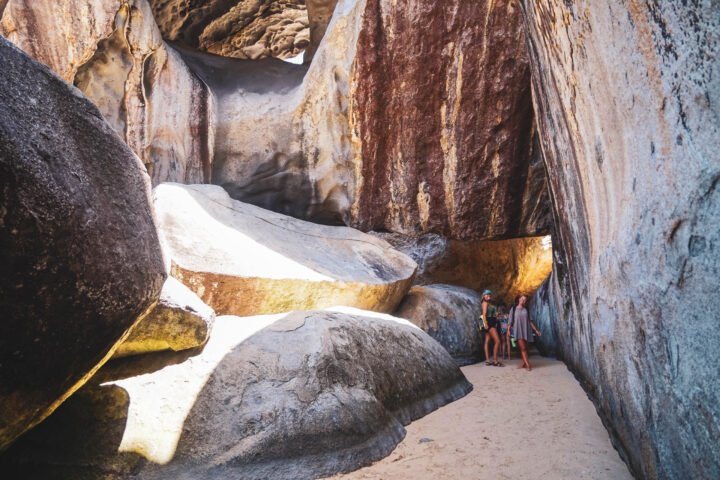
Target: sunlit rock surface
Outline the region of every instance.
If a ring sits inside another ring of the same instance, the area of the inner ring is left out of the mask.
[[[202,346],[207,341],[215,316],[214,311],[200,300],[196,294],[173,277],[169,277],[164,284],[157,304],[150,313],[135,325],[126,339],[119,345],[114,354],[114,358],[167,350],[178,351]]]
[[[171,274],[189,287],[220,314],[251,315],[343,305],[391,313],[410,287],[417,265],[407,256],[394,250],[385,241],[346,227],[331,227],[313,224],[269,211],[231,199],[221,187],[210,185],[163,184],[155,188],[153,195],[158,224],[172,263]]]
[[[141,164],[86,97],[4,39],[0,38],[0,197],[0,371],[0,450],[6,448],[16,437],[48,415],[110,356],[131,326],[156,302],[166,274],[149,204],[149,181]]]
[[[384,239],[396,249],[409,256],[418,263],[418,271],[414,283],[421,285],[441,283],[465,287],[480,293],[489,288],[493,293],[495,302],[511,304],[517,295],[524,294],[530,295],[537,289],[552,270],[552,250],[550,237],[533,237],[495,241],[472,240],[468,241],[447,239],[435,234],[429,234],[413,237],[397,234],[371,232],[373,236]]]
[[[296,312],[292,314],[243,318],[228,316],[218,317],[210,340],[200,355],[150,374],[85,388],[47,421],[0,458],[3,471],[29,479],[54,478],[157,479],[311,479],[357,468],[387,455],[405,435],[404,425],[469,392],[472,388],[449,355],[439,344],[407,321],[365,317],[336,312]]]
[[[39,61],[46,64],[67,81],[76,85],[93,101],[120,136],[144,162],[155,184],[165,181],[201,183],[210,181],[213,152],[213,126],[214,116],[212,99],[206,87],[187,67],[174,49],[165,44],[156,25],[147,0],[10,0],[0,21],[0,33]]]
[[[720,16],[714,2],[675,2],[666,0],[644,3],[545,0],[525,3],[533,58],[534,99],[556,221],[553,239],[555,257],[553,294],[540,297],[552,302],[554,336],[559,354],[586,384],[615,442],[638,478],[720,478],[720,378],[718,374],[720,334],[716,304],[720,266],[720,187],[720,37]]]
[[[396,316],[407,319],[425,331],[442,345],[453,357],[459,365],[465,365],[477,362],[483,358],[483,349],[482,338],[478,325],[478,320],[482,312],[481,304],[482,300],[481,296],[473,290],[450,285],[414,286],[404,298],[395,313]]]

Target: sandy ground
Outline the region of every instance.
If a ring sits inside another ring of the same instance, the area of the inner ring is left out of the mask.
[[[348,474],[331,477],[336,480],[367,479],[574,479],[633,479],[612,444],[592,404],[578,383],[562,362],[544,358],[536,354],[531,357],[532,371],[516,370],[521,360],[513,359],[503,368],[487,366],[483,363],[461,368],[475,388],[470,394],[408,425],[406,438],[388,457],[370,466]]]

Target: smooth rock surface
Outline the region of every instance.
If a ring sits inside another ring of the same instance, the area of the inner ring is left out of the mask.
[[[47,416],[104,363],[132,325],[156,302],[166,275],[149,203],[149,181],[139,160],[116,135],[95,106],[77,90],[4,39],[0,38],[0,233],[0,309],[3,313],[0,329],[0,448],[5,449],[15,438]]]
[[[554,294],[540,297],[549,302],[558,354],[585,383],[615,442],[637,478],[720,478],[720,378],[718,374],[720,334],[716,304],[720,266],[720,187],[720,61],[720,16],[715,2],[676,2],[665,0],[643,3],[542,0],[523,2],[530,33],[535,108],[554,210]]]
[[[512,304],[516,296],[521,294],[532,295],[552,270],[552,250],[550,237],[533,237],[494,241],[470,240],[450,240],[435,234],[427,234],[413,237],[397,234],[371,232],[372,235],[384,239],[397,250],[411,257],[418,265],[418,271],[414,283],[420,285],[427,285],[441,283],[465,287],[480,293],[489,288],[493,293],[495,303]]]
[[[478,325],[478,320],[482,312],[481,304],[482,300],[481,296],[472,290],[461,287],[441,285],[414,286],[406,295],[394,314],[399,317],[406,318],[426,332],[441,344],[461,366],[477,362],[483,359],[483,340]]]
[[[173,277],[169,277],[162,288],[158,302],[151,312],[135,325],[126,339],[119,345],[112,358],[169,350],[179,351],[202,346],[207,342],[215,317],[215,312],[205,304],[188,288]]]
[[[409,257],[394,250],[385,241],[346,227],[331,227],[312,224],[231,199],[221,187],[210,185],[163,184],[155,188],[153,195],[158,224],[172,263],[171,274],[189,287],[219,314],[252,315],[344,305],[383,312],[392,312],[409,288],[417,266]]]
[[[76,85],[97,105],[104,116],[137,155],[143,160],[155,184],[165,181],[200,183],[210,182],[213,152],[214,116],[212,97],[205,86],[187,67],[174,49],[165,44],[156,25],[147,0],[10,0],[0,22],[0,33],[36,59],[47,65],[66,80]]]
[[[404,436],[406,424],[468,393],[472,388],[446,351],[435,341],[407,321],[370,318],[335,312],[296,312],[291,314],[245,318],[219,316],[209,342],[200,355],[153,373],[98,386],[88,386],[46,422],[0,458],[3,470],[30,479],[46,478],[49,471],[58,479],[97,478],[101,473],[105,479],[191,479],[232,478],[257,479],[308,479],[357,468],[387,455]]]

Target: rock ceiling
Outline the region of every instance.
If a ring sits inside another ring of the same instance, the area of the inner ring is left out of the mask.
[[[224,56],[245,59],[258,59],[272,57],[284,59],[298,55],[310,45],[310,32],[307,7],[304,0],[150,0],[150,4],[163,37],[167,40],[185,47],[193,48]]]

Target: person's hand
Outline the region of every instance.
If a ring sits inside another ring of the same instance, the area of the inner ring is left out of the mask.
[[[542,335],[540,331],[536,330],[536,334],[539,336],[541,336]]]

